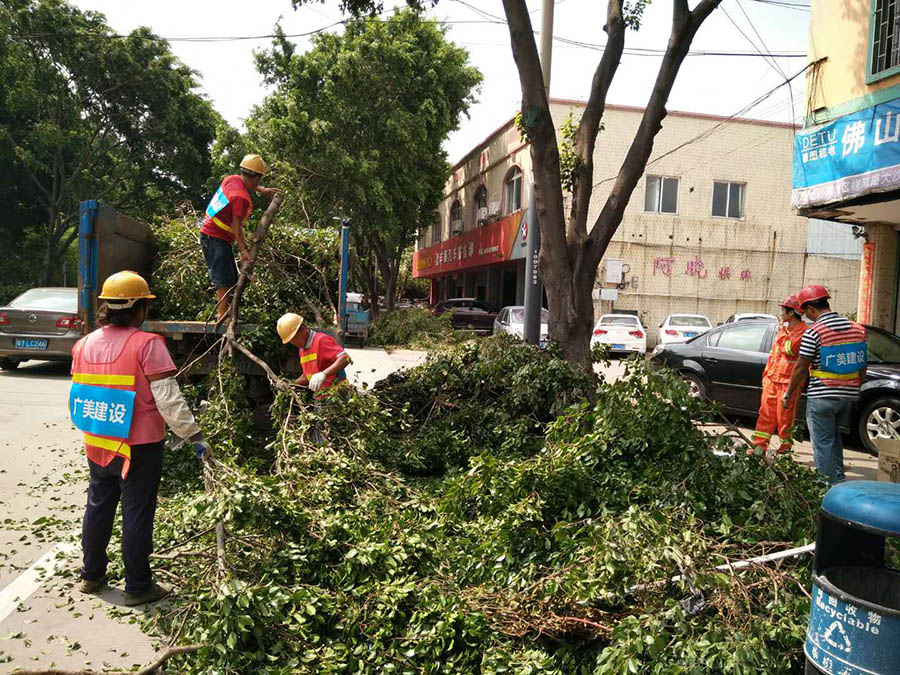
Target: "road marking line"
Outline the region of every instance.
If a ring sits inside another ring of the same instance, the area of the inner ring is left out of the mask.
[[[57,543],[52,549],[38,560],[0,591],[0,622],[4,621],[19,605],[38,589],[45,580],[53,575],[61,565],[68,554],[80,547],[74,543]]]

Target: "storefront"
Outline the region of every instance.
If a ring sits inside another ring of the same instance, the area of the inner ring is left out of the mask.
[[[477,298],[498,309],[506,305],[522,304],[524,296],[525,263],[528,211],[524,209],[415,252],[413,259],[413,277],[431,279],[430,300],[432,304],[448,298],[465,297]]]
[[[900,99],[894,99],[838,118],[826,124],[805,129],[796,135],[794,148],[792,206],[800,215],[845,223],[865,239],[861,264],[857,317],[860,322],[874,325],[896,332],[900,331],[898,323],[898,230],[900,226]]]

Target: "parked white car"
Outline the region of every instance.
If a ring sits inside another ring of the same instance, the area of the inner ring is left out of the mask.
[[[493,334],[505,333],[516,336],[520,338],[524,338],[524,322],[525,310],[524,306],[508,306],[501,309],[494,321]],[[542,308],[541,313],[540,340],[541,346],[544,346],[548,340],[548,328],[549,314],[548,310]]]
[[[766,321],[778,322],[778,319],[774,315],[763,313],[735,313],[728,317],[723,323],[730,323],[742,321],[755,321],[759,320]]]
[[[689,339],[706,332],[712,328],[712,324],[706,316],[693,314],[671,314],[659,325],[659,335],[658,344],[668,344],[685,342]]]
[[[590,343],[592,349],[595,344],[609,344],[611,352],[634,352],[642,354],[646,353],[646,332],[638,317],[627,314],[607,314],[600,317],[593,330]]]

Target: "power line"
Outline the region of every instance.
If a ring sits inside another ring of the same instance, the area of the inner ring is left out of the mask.
[[[678,151],[692,144],[706,139],[725,124],[732,121],[748,111],[752,109],[771,96],[779,89],[792,81],[805,72],[817,62],[813,62],[808,64],[802,69],[783,82],[777,85],[735,113],[723,119],[708,129],[648,162],[645,167],[645,169]],[[603,179],[593,184],[594,189],[601,184],[617,179],[618,175]]]

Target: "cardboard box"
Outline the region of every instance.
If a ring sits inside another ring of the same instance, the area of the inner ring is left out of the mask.
[[[878,450],[878,465],[877,480],[882,481],[900,483],[900,441],[889,439],[875,439],[875,444]]]

